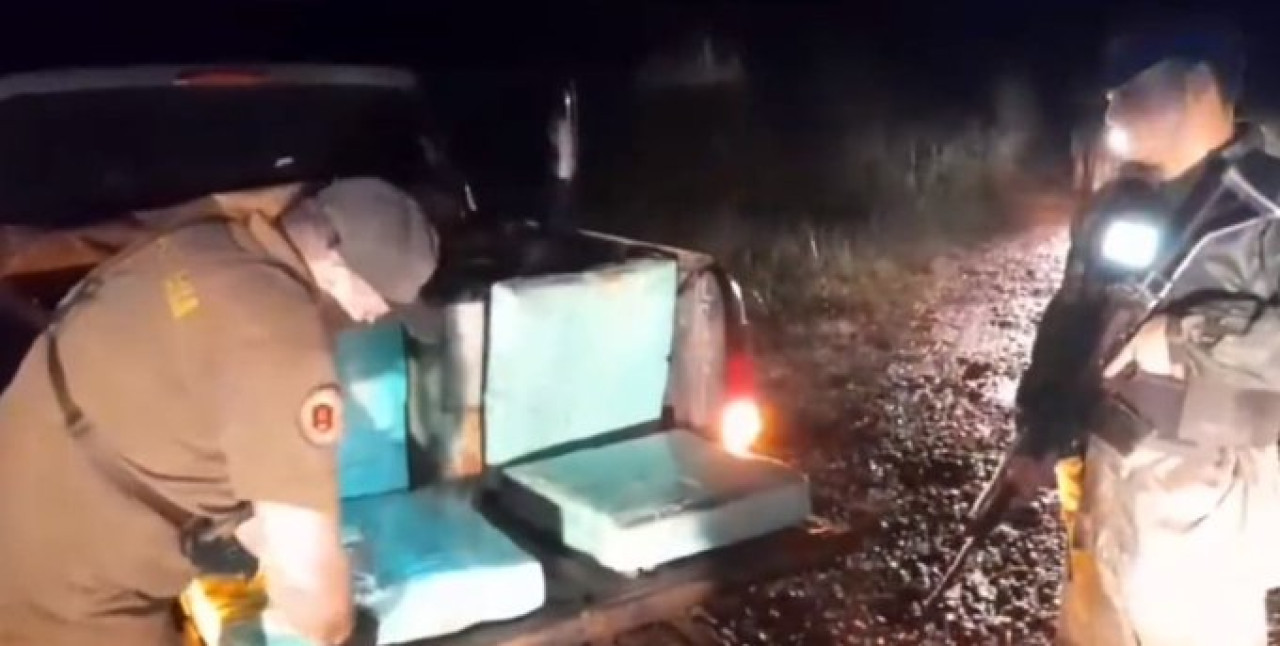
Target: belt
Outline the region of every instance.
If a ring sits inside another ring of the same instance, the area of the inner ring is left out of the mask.
[[[1162,402],[1162,406],[1175,408],[1154,408],[1150,403],[1140,409],[1119,396],[1108,396],[1095,410],[1089,421],[1090,433],[1105,441],[1122,454],[1128,454],[1142,440],[1153,437],[1191,447],[1265,447],[1280,440],[1280,394],[1263,391],[1234,389],[1201,384],[1192,387],[1187,395]],[[1243,416],[1232,415],[1244,411]]]
[[[1139,442],[1154,433],[1154,428],[1135,411],[1121,400],[1109,396],[1097,409],[1090,422],[1090,433],[1107,443],[1122,455],[1127,455],[1136,447]]]

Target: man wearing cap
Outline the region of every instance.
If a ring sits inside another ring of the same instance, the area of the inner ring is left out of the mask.
[[[395,315],[411,320],[420,314],[417,294],[436,269],[437,234],[412,198],[380,179],[340,179],[302,197],[294,188],[215,196],[163,211],[162,220],[183,223],[103,264],[62,303],[51,324],[30,349],[0,406],[0,645],[62,645],[141,646],[172,643],[178,638],[169,614],[181,590],[199,573],[264,574],[273,615],[318,644],[342,644],[354,628],[348,565],[339,541],[336,446],[342,435],[342,400],[334,365],[334,335],[339,327]],[[199,216],[235,211],[254,212],[242,218]]]
[[[1271,220],[1280,192],[1280,161],[1264,152],[1258,130],[1236,122],[1235,106],[1243,64],[1232,34],[1205,21],[1168,21],[1117,39],[1108,51],[1108,127],[1115,129],[1122,159],[1153,171],[1155,198],[1144,203],[1166,205],[1146,215],[1160,222],[1162,240],[1173,240],[1197,218],[1218,234],[1193,238],[1187,248],[1162,250],[1156,259],[1190,257],[1185,272],[1210,286],[1163,303],[1121,351],[1097,368],[1086,363],[1086,349],[1109,334],[1102,313],[1111,296],[1103,290],[1103,276],[1098,235],[1110,220],[1133,210],[1105,194],[1079,222],[1062,285],[1045,312],[1017,400],[1023,444],[1009,471],[1008,479],[1028,497],[1052,478],[1049,468],[1057,459],[1071,554],[1059,625],[1058,643],[1099,646],[1111,644],[1261,646],[1267,643],[1265,592],[1280,583],[1280,461],[1275,450],[1280,433],[1280,281],[1280,236]]]

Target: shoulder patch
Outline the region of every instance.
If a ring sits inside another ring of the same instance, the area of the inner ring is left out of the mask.
[[[315,389],[304,399],[299,414],[299,422],[300,430],[305,439],[317,446],[326,447],[336,445],[343,435],[343,404],[340,390],[335,385],[325,385]]]

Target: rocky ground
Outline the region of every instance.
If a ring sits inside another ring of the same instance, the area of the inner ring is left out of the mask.
[[[859,519],[872,518],[862,546],[824,568],[755,586],[736,597],[709,603],[694,614],[723,644],[745,645],[1048,644],[1053,639],[1064,551],[1055,494],[1049,492],[999,530],[972,559],[965,575],[932,615],[923,618],[914,604],[940,577],[961,544],[961,520],[999,462],[1012,434],[1012,400],[1017,378],[1028,359],[1036,321],[1058,282],[1066,249],[1065,230],[1048,226],[938,258],[908,317],[890,324],[890,334],[844,314],[770,330],[764,354],[771,400],[785,403],[778,416],[781,426],[765,451],[809,473],[816,514],[856,527]],[[1271,594],[1272,645],[1280,645],[1280,595]]]
[[[889,340],[842,314],[817,323],[801,321],[771,332],[764,355],[771,400],[788,404],[779,411],[780,429],[766,451],[804,470],[811,477],[816,514],[851,525],[870,515],[875,518],[861,548],[825,568],[756,586],[740,598],[709,604],[701,618],[728,644],[1048,644],[1056,614],[1062,547],[1054,497],[1047,493],[1031,511],[999,531],[973,559],[965,577],[931,618],[921,618],[911,602],[936,582],[961,543],[961,519],[997,464],[1010,435],[1012,390],[1028,356],[1035,323],[1060,274],[1066,241],[1062,229],[1039,229],[938,258],[929,271],[933,279],[905,320],[891,322]]]

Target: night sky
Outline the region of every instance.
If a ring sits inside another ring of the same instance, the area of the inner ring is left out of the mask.
[[[752,110],[786,129],[821,129],[822,115],[862,101],[869,78],[899,98],[898,109],[944,109],[989,101],[994,80],[1014,73],[1030,85],[1050,122],[1066,126],[1100,107],[1100,96],[1093,78],[1102,35],[1112,20],[1143,7],[1137,4],[1096,0],[1026,2],[881,3],[627,3],[527,4],[360,1],[263,0],[259,2],[87,3],[26,3],[2,20],[0,67],[10,69],[74,65],[110,65],[149,62],[291,60],[384,63],[409,66],[422,75],[444,126],[458,135],[473,167],[519,166],[526,175],[538,175],[545,153],[545,118],[559,82],[574,77],[580,85],[588,138],[607,139],[613,128],[608,118],[632,86],[638,64],[654,53],[710,35],[742,55],[750,80]],[[1267,103],[1280,92],[1276,74],[1280,39],[1258,28],[1280,25],[1280,3],[1209,3],[1250,29],[1249,100]]]
[[[576,4],[465,2],[270,0],[219,2],[55,2],[15,4],[3,22],[2,65],[8,68],[65,64],[96,64],[188,58],[294,58],[392,61],[443,69],[496,69],[538,74],[555,67],[602,73],[634,61],[651,48],[690,33],[709,31],[735,40],[762,64],[795,63],[807,55],[858,55],[907,66],[935,81],[1016,61],[1050,78],[1081,70],[1096,52],[1100,33],[1111,19],[1148,7],[1134,2],[1095,0],[1049,0],[1033,3],[993,2],[928,2],[580,3]],[[1268,2],[1198,3],[1217,8],[1251,28],[1264,27],[1280,15]],[[1264,46],[1271,33],[1250,33],[1255,45]],[[1162,3],[1168,6],[1193,6],[1197,3]]]

